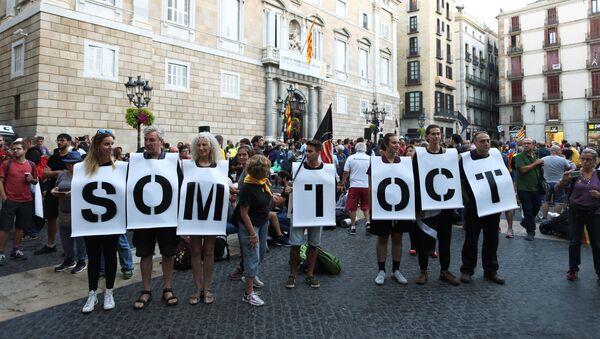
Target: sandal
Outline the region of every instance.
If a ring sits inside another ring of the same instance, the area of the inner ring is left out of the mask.
[[[207,304],[211,304],[213,303],[215,299],[213,294],[210,290],[206,290],[204,293],[204,303]]]
[[[171,288],[164,288],[162,292],[162,299],[165,303],[165,305],[170,306],[174,306],[178,304],[178,299]],[[164,295],[168,293],[170,293],[170,295],[171,296],[167,297]]]
[[[511,239],[514,238],[514,234],[513,231],[507,231],[506,236],[507,239]]]
[[[199,291],[201,292],[198,294],[195,293],[190,296],[189,300],[189,304],[192,305],[196,305],[199,303],[203,296],[203,291]]]
[[[135,310],[140,310],[144,309],[147,305],[152,299],[152,292],[148,290],[142,290],[138,299],[135,301],[133,306]],[[148,298],[146,299],[141,298],[145,295],[148,295]],[[136,304],[140,304],[143,306],[136,306]]]

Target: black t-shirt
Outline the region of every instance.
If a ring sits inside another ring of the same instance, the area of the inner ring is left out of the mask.
[[[263,190],[265,186],[247,183],[240,187],[238,198],[238,206],[248,206],[249,208],[248,214],[254,227],[258,227],[268,222],[268,215],[269,215],[272,198],[270,194]],[[239,221],[242,221],[241,217]]]
[[[52,156],[48,159],[47,166],[48,167],[53,171],[61,171],[66,169],[65,162],[64,164],[63,160],[67,155],[61,156],[59,148],[55,149]],[[44,184],[48,185],[49,189],[51,189],[56,186],[56,178],[51,178]]]
[[[40,163],[42,154],[40,150],[36,147],[33,147],[26,151],[25,158],[28,160],[32,161],[37,167],[39,163]]]

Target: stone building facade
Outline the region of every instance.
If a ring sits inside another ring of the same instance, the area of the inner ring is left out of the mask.
[[[498,59],[497,34],[492,30],[467,13],[461,10],[456,15],[456,30],[454,35],[457,40],[455,57],[457,90],[456,91],[456,110],[465,116],[470,124],[465,130],[463,137],[471,139],[473,133],[479,131],[486,131],[494,139],[498,139],[502,133],[499,133],[498,126],[499,108],[498,110],[499,91],[497,57]]]
[[[393,131],[399,108],[396,32],[399,0],[336,1],[314,0],[50,0],[32,1],[6,0],[0,10],[0,123],[12,125],[20,135],[45,135],[51,141],[58,133],[67,132],[75,136],[94,133],[97,128],[115,129],[118,144],[130,152],[135,149],[136,133],[125,123],[124,112],[130,105],[126,96],[124,84],[130,76],[141,75],[154,88],[149,108],[156,114],[156,124],[165,128],[169,143],[191,139],[200,126],[210,126],[211,131],[232,140],[262,134],[268,139],[282,138],[282,114],[284,103],[291,98],[297,137],[312,137],[330,103],[334,114],[334,138],[363,136],[366,125],[364,113],[375,99],[388,113],[382,132]],[[310,65],[306,62],[305,43],[309,27],[313,28],[314,54]]]
[[[412,137],[419,137],[418,127],[420,122],[425,126],[434,123],[440,125],[442,129],[442,134],[447,136],[455,133],[456,129],[455,95],[456,83],[454,76],[456,72],[454,63],[455,43],[454,34],[455,30],[454,9],[454,0],[409,0],[402,4],[406,7],[400,12],[400,21],[398,37],[400,46],[398,52],[400,58],[398,69],[406,72],[405,76],[399,79],[398,87],[403,96],[403,112],[400,129],[402,134]]]
[[[524,127],[526,136],[548,143],[565,139],[572,143],[578,142],[598,145],[600,141],[600,2],[596,0],[579,1],[575,0],[545,0],[535,2],[517,10],[500,13],[498,17],[498,35],[500,54],[499,61],[500,75],[501,123],[509,134],[505,138],[515,138],[518,130]]]

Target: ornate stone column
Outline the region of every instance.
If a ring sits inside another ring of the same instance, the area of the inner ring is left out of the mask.
[[[308,89],[309,94],[308,99],[308,109],[310,120],[310,125],[308,138],[312,137],[316,131],[318,127],[319,122],[318,120],[317,101],[315,88],[313,86],[309,86]]]

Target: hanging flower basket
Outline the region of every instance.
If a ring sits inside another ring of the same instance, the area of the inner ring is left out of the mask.
[[[126,123],[133,128],[137,128],[143,125],[148,126],[154,124],[155,118],[153,113],[149,110],[145,108],[128,108],[126,112]]]

